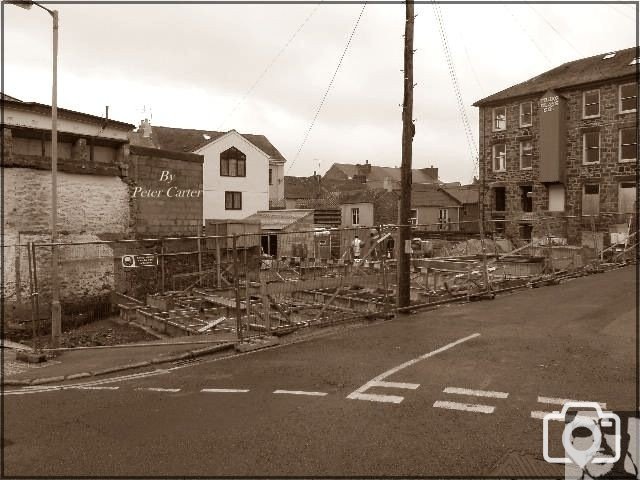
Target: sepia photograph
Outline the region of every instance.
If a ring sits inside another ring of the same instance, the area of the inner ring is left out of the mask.
[[[640,56],[640,3],[636,0],[603,1],[345,0],[243,1],[1,0],[1,71],[0,260],[0,478],[291,478],[640,479],[640,373],[638,163]]]

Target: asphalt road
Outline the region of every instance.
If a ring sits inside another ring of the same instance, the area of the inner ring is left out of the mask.
[[[492,475],[509,465],[514,475],[535,474],[542,457],[542,420],[535,413],[560,409],[554,398],[604,402],[609,410],[635,409],[635,271],[629,268],[572,280],[559,286],[526,290],[487,301],[447,307],[335,335],[218,361],[206,361],[154,375],[125,379],[84,389],[70,389],[4,396],[4,475],[78,476],[137,475],[273,476],[394,475]]]

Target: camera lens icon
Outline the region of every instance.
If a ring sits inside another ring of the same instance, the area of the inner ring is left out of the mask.
[[[543,422],[543,451],[544,459],[550,463],[574,463],[583,469],[588,463],[600,464],[617,462],[620,458],[620,417],[613,412],[603,412],[599,404],[595,402],[568,402],[564,404],[561,412],[553,412],[545,415]],[[549,421],[562,421],[565,425],[562,435],[562,442],[565,452],[565,457],[550,457],[549,452]],[[595,456],[601,451],[602,435],[601,426],[608,429],[614,426],[614,444],[611,449],[614,456]],[[585,439],[579,432],[590,431],[591,441]]]

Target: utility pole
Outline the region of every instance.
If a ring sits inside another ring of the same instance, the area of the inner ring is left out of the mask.
[[[399,218],[398,265],[398,281],[397,304],[398,308],[408,307],[410,303],[410,239],[411,229],[409,222],[411,203],[412,165],[412,143],[415,132],[415,127],[413,123],[413,61],[414,21],[414,0],[405,0],[406,14],[404,52],[404,86],[402,146],[401,181],[401,193]]]

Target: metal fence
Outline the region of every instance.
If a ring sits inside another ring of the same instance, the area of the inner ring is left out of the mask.
[[[398,245],[398,225],[351,228],[308,228],[303,231],[263,231],[254,234],[64,243],[33,243],[3,246],[4,262],[3,297],[15,321],[30,322],[30,332],[38,326],[41,334],[49,331],[50,321],[52,251],[57,250],[59,287],[64,329],[113,315],[170,336],[213,334],[225,339],[242,341],[255,336],[284,334],[304,327],[325,326],[360,318],[387,316],[396,311],[398,251],[410,249],[412,258],[410,295],[412,307],[423,306],[481,293],[489,287],[499,289],[544,276],[576,271],[591,262],[604,263],[635,259],[636,234],[631,232],[620,242],[606,246],[594,239],[594,249],[563,244],[550,234],[533,242],[512,241],[490,225],[483,239],[474,229],[437,225],[412,225],[410,245]]]

